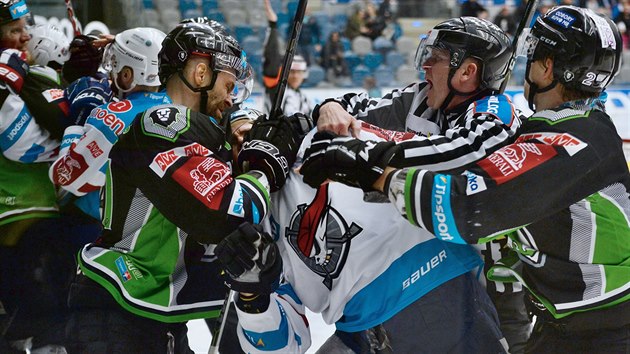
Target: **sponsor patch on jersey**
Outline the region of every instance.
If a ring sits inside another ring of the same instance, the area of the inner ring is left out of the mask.
[[[486,190],[487,188],[483,177],[477,175],[469,171],[464,171],[463,173],[467,178],[467,182],[466,195],[472,195]]]
[[[150,168],[161,178],[163,178],[166,171],[171,166],[181,157],[186,156],[209,156],[213,153],[204,146],[197,143],[193,143],[189,145],[177,147],[160,153],[156,155],[150,165]]]
[[[497,117],[502,122],[507,125],[511,125],[514,117],[514,108],[508,97],[505,95],[499,95],[495,96],[488,96],[473,103],[473,114],[478,115],[488,114]]]
[[[230,203],[228,211],[228,214],[233,215],[240,218],[244,217],[245,213],[244,214],[243,195],[243,191],[241,187],[238,187],[233,194]]]
[[[415,283],[445,261],[447,258],[446,250],[442,249],[437,254],[423,264],[419,265],[418,269],[413,272],[410,276],[403,280],[402,285],[402,289],[403,291]]]
[[[187,161],[172,174],[173,178],[191,194],[211,209],[218,210],[222,199],[225,188],[233,181],[229,167],[221,161],[212,157],[195,157]]]
[[[96,141],[89,142],[86,146],[92,156],[95,158],[103,154],[103,150],[101,149]]]
[[[77,153],[73,150],[70,150],[68,155],[59,162],[54,165],[53,174],[53,180],[58,184],[63,185],[67,185],[73,182],[80,176],[82,172],[88,168],[88,164],[84,160],[83,156]]]
[[[160,105],[152,108],[146,111],[142,119],[142,127],[145,134],[158,137],[164,138],[170,141],[175,141],[180,134],[186,131],[189,126],[187,110],[184,106],[164,105]]]
[[[433,233],[440,239],[447,241],[462,243],[462,239],[458,232],[451,209],[450,202],[451,176],[447,175],[437,174],[434,178],[432,193],[432,209]]]
[[[127,100],[122,100],[124,101],[112,102],[107,105],[107,109],[115,113],[123,113],[129,111],[133,108],[133,105],[131,101]]]
[[[559,146],[563,147],[571,157],[588,146],[588,144],[572,135],[568,133],[558,133],[542,132],[540,133],[530,133],[519,136],[516,141],[518,143],[533,140],[537,140],[548,145]]]
[[[137,268],[129,258],[123,256],[119,256],[115,261],[116,266],[123,281],[126,282],[133,279],[134,276],[137,279],[144,277],[138,268]]]
[[[411,132],[405,132],[389,130],[383,129],[379,127],[373,125],[366,122],[361,121],[361,129],[365,131],[370,132],[383,139],[387,141],[391,141],[398,142],[410,140],[418,135]]]
[[[499,185],[507,182],[532,169],[557,155],[556,151],[552,146],[530,143],[518,143],[506,146],[493,153],[478,163],[479,166],[484,169],[493,180]]]
[[[101,122],[118,136],[122,134],[125,128],[125,122],[119,118],[114,114],[105,109],[97,107],[91,113],[89,118],[93,118]],[[93,125],[97,125],[93,123]]]
[[[64,91],[60,89],[52,88],[54,89],[49,89],[42,92],[42,94],[46,100],[50,103],[60,99],[64,97]]]
[[[122,256],[115,260],[115,263],[119,273],[124,283],[132,279],[131,274],[128,269],[126,265]]]
[[[565,28],[569,28],[575,21],[575,17],[562,11],[556,11],[553,15],[548,18],[551,21],[556,23],[561,26]]]

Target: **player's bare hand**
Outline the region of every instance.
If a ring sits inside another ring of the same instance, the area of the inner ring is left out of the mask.
[[[110,43],[114,41],[115,36],[111,34],[99,34],[99,39],[94,40],[92,43],[93,47],[100,48],[104,47]]]
[[[348,113],[340,104],[334,102],[330,102],[320,107],[319,114],[319,118],[317,122],[317,127],[318,131],[329,131],[339,135],[344,135],[346,136],[351,135],[354,137],[358,137],[361,127],[360,121],[359,121]]]

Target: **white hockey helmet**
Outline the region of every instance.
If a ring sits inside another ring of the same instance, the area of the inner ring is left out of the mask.
[[[161,31],[154,28],[145,28],[139,27],[123,31],[116,35],[114,41],[106,47],[103,57],[103,68],[108,71],[114,79],[113,83],[117,86],[116,79],[120,71],[126,66],[133,70],[134,79],[130,88],[126,90],[118,89],[123,92],[128,92],[137,85],[154,86],[159,86],[160,82],[158,72],[159,67],[158,62],[158,54],[162,47],[162,42],[166,35]]]
[[[37,25],[29,28],[28,31],[31,36],[31,40],[27,44],[28,51],[36,65],[47,66],[51,62],[58,63],[61,67],[70,57],[69,46],[70,42],[63,32],[55,26],[50,24],[44,25]]]

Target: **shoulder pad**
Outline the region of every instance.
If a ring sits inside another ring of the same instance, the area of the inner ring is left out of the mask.
[[[494,95],[485,97],[472,103],[472,109],[473,115],[491,115],[497,118],[505,124],[510,126],[515,116],[514,106],[510,100],[506,95],[500,94],[502,95]]]
[[[189,111],[185,106],[168,104],[167,105],[161,105],[153,107],[147,110],[143,115],[141,122],[142,129],[144,134],[161,138],[171,141],[177,140],[178,136],[189,129]]]

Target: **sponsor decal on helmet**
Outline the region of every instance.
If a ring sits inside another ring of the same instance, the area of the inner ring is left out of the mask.
[[[568,28],[575,22],[576,18],[571,15],[568,14],[563,11],[557,11],[547,18],[549,19],[549,20],[556,23],[561,26],[565,28]]]

